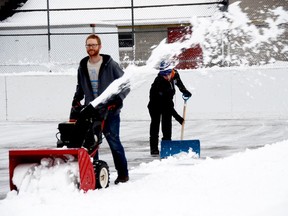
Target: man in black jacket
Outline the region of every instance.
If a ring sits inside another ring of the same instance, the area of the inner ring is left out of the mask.
[[[151,86],[150,91],[148,108],[151,119],[150,128],[150,151],[151,155],[159,155],[158,142],[159,142],[158,138],[159,134],[160,122],[162,118],[162,125],[161,123],[163,137],[162,140],[171,140],[172,130],[172,115],[181,125],[183,122],[183,118],[178,114],[174,108],[173,98],[175,94],[175,84],[183,94],[184,97],[187,98],[191,97],[191,93],[187,90],[181,80],[178,72],[174,69],[170,67],[170,63],[166,61],[162,61],[159,68],[160,70],[157,76]]]
[[[83,147],[84,147],[89,151],[102,142],[102,130],[111,150],[114,162],[118,175],[117,179],[115,180],[115,184],[122,182],[126,182],[129,180],[127,160],[125,154],[125,152],[119,137],[120,123],[120,111],[123,105],[122,101],[129,92],[129,89],[125,89],[114,95],[107,100],[95,107],[92,106],[91,102],[103,93],[108,86],[115,80],[121,77],[124,73],[117,63],[109,55],[99,54],[102,47],[100,36],[93,34],[87,37],[86,42],[86,50],[89,55],[81,60],[78,70],[76,91],[73,98],[72,106],[72,110],[74,110],[81,106],[80,100],[84,99],[84,104],[86,107],[80,112],[80,116],[77,121],[79,122],[86,118],[95,118],[92,131],[95,136],[90,134],[90,142],[85,142]],[[102,120],[104,120],[104,127],[102,127]]]

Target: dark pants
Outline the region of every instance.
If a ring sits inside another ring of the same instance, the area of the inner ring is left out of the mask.
[[[156,150],[158,150],[158,140],[159,136],[160,122],[162,123],[161,125],[162,133],[163,135],[162,140],[171,140],[172,130],[172,116],[171,112],[167,111],[162,111],[158,109],[153,109],[149,108],[149,113],[151,118],[150,129],[150,147],[151,151]]]
[[[83,146],[88,149],[97,143],[95,140],[95,136],[97,136],[99,140],[103,133],[107,141],[111,150],[114,162],[115,168],[117,170],[118,176],[124,176],[124,177],[128,176],[128,167],[124,149],[120,140],[119,132],[120,130],[120,115],[113,112],[108,112],[104,125],[103,131],[102,130],[102,121],[96,120],[93,123],[90,127],[92,127],[87,133],[85,138],[85,142]],[[94,160],[98,160],[99,156],[98,151],[97,151],[94,157],[93,156]]]
[[[119,135],[120,127],[120,115],[112,112],[109,112],[109,113],[105,122],[103,133],[110,147],[112,154],[116,170],[117,170],[118,176],[128,176],[128,167],[124,149],[121,143]]]

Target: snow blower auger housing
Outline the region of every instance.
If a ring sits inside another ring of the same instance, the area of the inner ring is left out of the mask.
[[[84,148],[80,148],[85,140],[85,137],[92,124],[88,124],[84,127],[76,127],[76,123],[64,122],[58,125],[60,135],[60,139],[56,136],[58,140],[57,145],[58,148],[50,149],[25,149],[9,150],[9,173],[10,189],[19,191],[23,181],[26,176],[31,175],[31,173],[35,167],[42,164],[43,158],[48,158],[54,161],[60,160],[66,163],[70,163],[71,161],[78,163],[79,171],[79,181],[77,185],[79,185],[79,189],[85,191],[103,188],[107,188],[109,185],[110,177],[109,168],[106,162],[101,160],[93,160],[93,158],[98,151],[99,145],[94,148],[93,152],[88,153]],[[15,179],[22,179],[22,180],[17,184]],[[67,148],[59,148],[65,146]]]
[[[32,149],[10,150],[9,153],[9,165],[10,187],[11,190],[20,190],[14,183],[13,178],[18,175],[16,171],[18,167],[26,165],[27,169],[25,173],[29,172],[31,165],[36,164],[40,165],[42,158],[60,158],[66,161],[70,157],[74,157],[76,162],[78,162],[79,166],[80,188],[85,191],[91,190],[95,190],[96,182],[95,175],[93,165],[91,162],[90,157],[85,149],[80,148],[76,149]],[[26,174],[22,175],[25,176]]]

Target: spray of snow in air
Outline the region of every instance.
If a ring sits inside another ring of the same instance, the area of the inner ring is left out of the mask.
[[[229,12],[219,12],[210,17],[201,18],[197,17],[191,17],[192,33],[190,36],[185,36],[184,40],[179,40],[178,42],[171,44],[166,43],[166,39],[163,40],[154,50],[149,60],[147,61],[148,65],[153,66],[158,63],[160,58],[169,58],[171,59],[181,53],[181,50],[185,48],[189,48],[199,44],[203,51],[203,67],[218,66],[232,66],[257,65],[271,63],[275,61],[275,56],[280,54],[284,56],[288,51],[288,42],[279,42],[279,38],[283,35],[285,29],[281,27],[281,24],[288,22],[288,13],[281,7],[269,11],[268,17],[265,21],[262,28],[256,27],[242,10],[239,6],[240,2],[229,5]]]
[[[177,60],[175,60],[175,56],[179,55],[183,49],[200,45],[203,51],[203,60],[202,67],[219,66],[238,66],[257,65],[271,63],[275,61],[274,56],[280,54],[288,54],[288,42],[277,42],[278,38],[281,37],[284,31],[280,24],[288,22],[288,13],[281,7],[269,11],[272,18],[268,17],[265,22],[267,24],[265,28],[257,28],[239,6],[240,1],[230,5],[228,13],[219,11],[212,16],[207,18],[191,17],[192,35],[187,35],[173,43],[167,43],[165,37],[153,50],[145,66],[137,67],[133,65],[128,66],[125,70],[125,75],[110,85],[106,92],[93,102],[93,106],[97,106],[97,104],[103,101],[112,94],[116,94],[124,88],[135,88],[140,85],[144,81],[146,76],[152,73],[157,73],[157,68],[161,60],[166,59],[170,59],[177,66]]]

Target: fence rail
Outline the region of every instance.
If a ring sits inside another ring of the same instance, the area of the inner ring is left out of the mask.
[[[82,57],[86,55],[84,47],[84,42],[87,35],[95,32],[102,37],[104,46],[102,51],[108,53],[125,68],[128,64],[145,65],[152,52],[151,47],[157,46],[162,40],[171,36],[169,29],[174,28],[175,34],[181,34],[185,28],[190,25],[189,21],[190,17],[178,19],[171,17],[177,7],[183,10],[197,8],[198,17],[210,17],[219,10],[226,11],[229,4],[229,0],[224,0],[184,4],[184,3],[156,5],[134,5],[133,0],[131,0],[131,5],[110,7],[72,8],[64,8],[58,9],[49,7],[49,0],[47,0],[47,8],[37,9],[18,9],[13,11],[16,13],[26,13],[28,14],[41,12],[46,14],[46,24],[26,26],[28,25],[18,26],[0,25],[0,40],[1,44],[0,59],[0,73],[21,72],[40,70],[49,71],[67,71],[71,67],[75,68]],[[213,51],[210,62],[203,63],[203,58],[189,54],[183,58],[178,60],[189,66],[194,65],[208,67],[216,65],[221,66],[229,66],[243,63],[253,65],[262,62],[268,63],[270,57],[277,61],[288,61],[287,53],[284,48],[287,44],[287,39],[288,35],[286,25],[281,24],[284,32],[280,42],[272,46],[267,43],[265,48],[261,48],[259,54],[252,49],[243,51],[241,43],[248,38],[233,35],[229,29],[224,30],[217,35],[211,35],[212,39],[206,41],[210,46],[214,43],[216,44]],[[115,20],[105,20],[100,24],[95,23],[69,24],[65,24],[61,25],[51,22],[51,18],[55,20],[55,13],[61,12],[65,12],[69,13],[65,19],[69,19],[70,12],[75,13],[82,11],[104,13],[107,9],[112,14],[118,17],[122,15],[124,9],[126,12],[122,22],[115,23]],[[166,16],[157,23],[153,20],[139,19],[140,14],[145,10],[155,10],[167,10]],[[265,56],[267,52],[272,52],[271,49],[280,50],[277,54],[273,53],[269,57]],[[267,25],[258,22],[256,26],[265,30]],[[204,45],[200,44],[203,49],[207,49]],[[217,44],[213,41],[213,37],[217,40]],[[237,62],[234,58],[239,55]],[[246,54],[245,58],[240,57]]]

